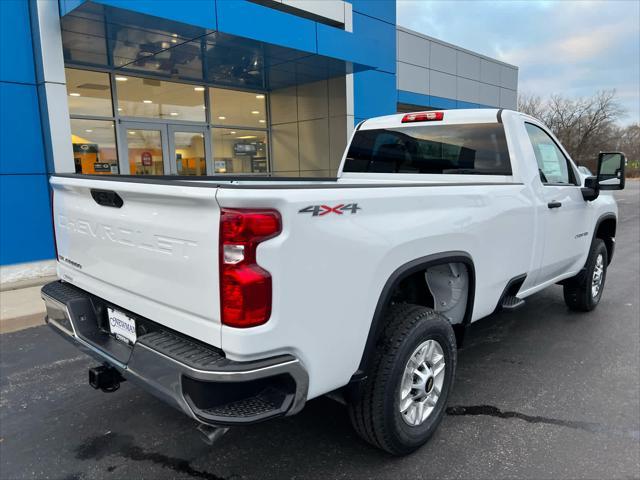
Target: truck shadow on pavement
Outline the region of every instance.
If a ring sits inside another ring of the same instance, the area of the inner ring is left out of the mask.
[[[301,414],[249,427],[233,429],[213,447],[201,444],[196,433],[183,429],[179,437],[157,446],[166,453],[160,453],[149,446],[142,448],[130,434],[111,433],[86,439],[75,451],[77,460],[103,461],[110,458],[134,462],[150,462],[179,476],[210,479],[257,478],[334,478],[346,475],[347,470],[382,474],[388,470],[390,476],[394,465],[413,462],[412,457],[396,459],[371,447],[359,439],[350,426],[346,407],[325,397],[309,402]],[[563,332],[578,328],[585,319],[567,312],[561,296],[556,293],[543,292],[529,299],[529,305],[519,312],[495,314],[472,325],[468,332],[466,347],[459,352],[458,377],[444,422],[429,443],[414,455],[429,458],[447,442],[447,429],[452,417],[485,417],[503,420],[545,425],[616,437],[638,442],[640,438],[639,428],[617,428],[590,421],[549,417],[502,408],[493,405],[518,405],[518,397],[512,398],[505,394],[505,382],[511,382],[516,390],[532,380],[531,372],[539,367],[536,362],[541,357],[553,358],[556,352],[523,347],[537,335],[556,335],[559,339],[554,345],[563,344]],[[174,422],[193,425],[179,413],[144,395],[134,408],[151,408],[153,416],[172,417]],[[176,456],[168,446],[175,442],[190,446],[188,455]],[[483,371],[483,365],[497,362],[502,372],[488,376]],[[495,404],[474,404],[477,399],[494,400]],[[167,429],[165,435],[172,436],[176,429]]]
[[[517,439],[539,435],[538,441],[545,442],[550,431],[572,441],[586,454],[589,450],[581,445],[585,437],[593,443],[613,440],[623,451],[636,451],[640,437],[637,419],[621,424],[590,411],[559,400],[569,389],[582,396],[581,383],[571,384],[571,377],[590,374],[589,356],[595,347],[592,339],[611,327],[595,312],[581,316],[567,312],[560,290],[552,289],[529,298],[525,307],[517,312],[495,314],[470,326],[464,348],[459,352],[457,376],[445,419],[428,444],[409,457],[394,458],[366,444],[352,431],[346,407],[325,397],[311,400],[300,414],[248,427],[233,428],[214,446],[203,444],[192,420],[127,382],[117,393],[107,394],[90,389],[84,381],[90,360],[77,358],[77,352],[43,327],[10,334],[33,339],[2,358],[2,478],[38,477],[30,472],[47,472],[41,476],[70,479],[111,478],[199,478],[209,480],[311,478],[417,478],[426,472],[435,477],[449,476],[454,454],[459,469],[483,459],[483,449],[497,449]],[[600,377],[592,376],[596,390],[607,384]],[[552,385],[559,370],[564,376],[557,386]],[[526,455],[509,459],[515,462],[527,461]],[[22,373],[6,372],[22,365]],[[609,307],[606,300],[599,310],[604,313]],[[49,352],[39,346],[43,343],[52,346]],[[472,446],[479,435],[484,443]],[[617,301],[611,290],[609,303]],[[50,359],[69,358],[51,363]],[[634,360],[622,359],[632,366]],[[458,470],[468,476],[470,470]]]

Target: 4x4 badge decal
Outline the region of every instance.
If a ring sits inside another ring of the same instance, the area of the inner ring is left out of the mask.
[[[349,212],[352,214],[356,214],[358,210],[361,210],[357,203],[352,203],[350,204],[340,204],[335,206],[321,205],[314,205],[303,208],[297,213],[310,213],[314,216],[324,216],[328,214],[334,213],[342,216],[345,212]]]

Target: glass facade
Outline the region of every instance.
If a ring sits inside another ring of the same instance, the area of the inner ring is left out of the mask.
[[[141,78],[115,74],[118,100],[118,112],[120,116],[149,118],[173,120],[202,122],[206,121],[204,87],[157,80],[148,78]]]
[[[205,175],[215,173],[267,173],[271,170],[269,163],[269,125],[266,93],[242,91],[133,76],[128,74],[99,72],[66,67],[67,90],[72,130],[72,140],[77,173],[98,174],[162,175],[167,174],[190,175]]]
[[[75,168],[75,173],[94,174],[115,174],[119,173],[117,150],[116,146],[114,121],[105,120],[71,119],[72,140]]]
[[[261,174],[269,172],[268,157],[268,136],[266,131],[222,128],[212,128],[211,134],[214,151],[214,168],[216,173],[228,173],[232,174],[245,173]]]
[[[65,69],[66,76],[69,110],[71,115],[80,115],[112,117],[113,113],[111,87],[109,74],[105,73],[74,69]]]
[[[211,88],[209,91],[212,114],[212,123],[216,125],[225,126],[241,126],[257,128],[266,128],[266,99],[264,94],[250,92],[236,91],[218,88]]]

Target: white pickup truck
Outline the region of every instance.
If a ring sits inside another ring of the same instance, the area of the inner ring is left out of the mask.
[[[617,153],[600,154],[598,176],[582,179],[575,164],[554,136],[538,120],[513,111],[488,109],[420,112],[369,119],[357,125],[335,179],[240,177],[155,177],[54,175],[51,179],[59,280],[42,288],[49,325],[103,364],[89,371],[91,386],[113,392],[125,378],[137,383],[192,417],[211,441],[230,427],[298,413],[309,399],[330,393],[346,400],[355,429],[366,441],[395,455],[407,454],[426,442],[441,420],[454,380],[457,347],[462,344],[465,326],[500,309],[516,309],[530,294],[561,282],[568,308],[587,312],[598,305],[614,249],[617,209],[613,196],[599,191],[624,188],[624,155]]]

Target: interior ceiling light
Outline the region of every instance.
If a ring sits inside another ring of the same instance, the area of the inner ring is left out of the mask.
[[[199,86],[195,87],[194,86],[194,90],[200,92],[205,90],[205,87]]]
[[[135,131],[128,131],[128,134],[133,135],[137,134],[136,133]]]
[[[151,104],[154,103],[150,100],[143,100],[143,103],[147,104]]]
[[[261,120],[260,118],[259,123],[266,123],[266,120],[262,119]]]
[[[230,134],[235,134],[238,132],[234,131],[231,131]]]
[[[170,112],[170,115],[173,116],[177,116],[180,114],[177,112]]]
[[[241,139],[253,139],[258,137],[251,135],[247,135],[245,136],[239,136],[236,138]]]
[[[123,82],[128,80],[128,78],[123,76],[117,76],[115,77],[116,81],[119,81]]]
[[[119,107],[116,109],[119,111],[123,111],[123,108]]]
[[[70,93],[69,95],[75,97],[79,97],[81,96],[80,93],[72,92],[74,93]]]
[[[256,99],[264,99],[265,97],[266,96],[262,94],[258,94],[257,96],[256,94]]]
[[[86,129],[85,132],[87,133],[91,133],[94,131],[91,129]]]
[[[218,119],[222,120],[226,120],[226,116],[218,116]]]
[[[261,113],[260,112],[256,110],[252,111],[251,110],[251,114],[257,115]]]

